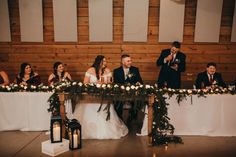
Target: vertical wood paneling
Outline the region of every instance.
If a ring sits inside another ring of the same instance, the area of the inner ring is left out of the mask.
[[[125,41],[142,42],[146,42],[147,40],[147,33],[148,19],[149,1],[147,0],[125,0],[124,7],[124,31],[123,40]]]
[[[42,0],[19,0],[19,1],[20,22],[21,40],[21,41],[26,42],[43,42],[43,25],[42,4]]]
[[[159,57],[161,50],[170,47],[169,43],[162,43],[158,42],[159,30],[160,0],[149,0],[148,34],[146,43],[128,42],[123,42],[124,0],[113,0],[113,43],[101,42],[97,43],[89,42],[89,16],[88,0],[77,0],[78,38],[78,42],[61,42],[59,43],[54,41],[53,5],[53,0],[43,0],[43,15],[44,37],[44,42],[40,43],[30,42],[25,43],[20,41],[20,24],[18,0],[8,0],[10,18],[12,42],[8,43],[4,42],[0,42],[0,69],[6,71],[9,75],[12,82],[19,71],[19,67],[21,63],[26,61],[31,63],[35,71],[39,73],[44,83],[47,83],[47,77],[52,71],[52,66],[55,61],[61,61],[66,64],[66,68],[72,76],[74,80],[83,80],[85,71],[90,67],[96,55],[101,54],[106,55],[108,67],[112,70],[120,65],[120,56],[124,51],[130,54],[133,61],[133,65],[139,67],[143,80],[148,83],[153,83],[156,81],[160,68],[155,65],[156,59]],[[224,0],[222,12],[220,32],[220,41],[217,43],[195,43],[194,38],[195,24],[197,5],[197,0],[185,0],[185,10],[183,40],[181,49],[186,54],[187,58],[186,72],[182,73],[182,79],[184,87],[191,87],[198,73],[204,70],[207,62],[212,61],[217,62],[217,71],[222,73],[224,80],[228,83],[232,83],[236,76],[236,47],[235,43],[230,42],[232,28],[235,0]]]
[[[159,31],[159,42],[172,42],[177,40],[182,42],[183,40],[183,34],[184,18],[185,4],[185,0],[178,1],[170,0],[160,0],[160,12]]]
[[[77,42],[77,1],[75,0],[53,0],[53,11],[54,27],[54,31],[55,41],[60,42]]]
[[[11,40],[10,29],[9,14],[8,5],[8,1],[6,0],[0,0],[0,22],[1,20],[0,25],[0,42],[10,42]]]
[[[221,19],[222,8],[223,4],[223,0],[198,0],[197,7],[196,21],[194,41],[197,42],[219,42],[220,29]]]
[[[93,42],[97,41],[98,42],[112,42],[113,40],[113,20],[113,0],[89,0],[89,41]]]
[[[232,29],[231,38],[231,42],[236,42],[236,2],[235,0],[234,14],[233,22]]]

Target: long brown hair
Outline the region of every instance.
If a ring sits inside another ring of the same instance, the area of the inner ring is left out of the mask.
[[[100,79],[99,74],[99,70],[101,67],[100,68],[102,61],[103,63],[103,59],[106,57],[102,55],[98,55],[95,59],[95,60],[92,66],[93,67],[95,68],[96,76],[98,80]],[[102,68],[102,76],[104,73],[105,68]]]

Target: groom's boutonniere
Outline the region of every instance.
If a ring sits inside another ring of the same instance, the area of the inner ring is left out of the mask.
[[[127,75],[130,80],[134,75],[133,73],[132,73],[128,73],[128,75]]]

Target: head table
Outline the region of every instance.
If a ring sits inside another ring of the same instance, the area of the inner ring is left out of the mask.
[[[169,103],[168,110],[168,115],[170,119],[170,123],[175,127],[175,135],[192,135],[215,136],[236,136],[236,95],[225,94],[219,95],[221,94],[211,94],[204,97],[199,97],[196,95],[188,96],[184,99],[178,104],[175,95],[170,98],[167,96],[167,103]],[[143,126],[141,132],[142,135],[147,135],[148,131],[148,114],[146,114],[144,118]]]
[[[187,97],[178,104],[176,100],[176,96],[174,95],[166,101],[170,104],[168,107],[168,114],[171,119],[170,122],[174,125],[175,129],[175,134],[180,135],[195,135],[218,136],[236,136],[236,95],[224,94],[221,95],[214,94],[210,95],[206,95],[206,97],[199,97],[195,95]],[[47,100],[53,94],[48,92],[0,92],[0,131],[14,130],[29,131],[35,131],[48,130],[50,125],[50,114],[47,110],[49,107]],[[147,130],[147,115],[144,120],[143,129],[142,127],[143,134],[148,133],[144,131]]]
[[[46,110],[50,107],[49,106],[47,102],[48,98],[52,95],[52,93],[36,92],[0,92],[0,131],[14,130],[29,131],[35,131],[48,130],[50,126],[50,113]]]

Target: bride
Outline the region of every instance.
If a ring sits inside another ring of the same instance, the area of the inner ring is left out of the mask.
[[[98,99],[94,98],[90,100],[81,100],[79,104],[77,105],[76,106],[74,114],[74,118],[78,119],[81,124],[82,128],[82,138],[85,139],[118,139],[127,135],[128,134],[128,130],[126,126],[123,122],[118,116],[115,110],[113,105],[111,105],[110,110],[110,120],[106,121],[106,119],[107,113],[102,109],[107,105],[103,105],[103,108],[98,112],[97,113],[99,106],[100,108],[100,99]],[[111,81],[112,76],[111,72],[106,66],[106,60],[104,56],[100,55],[98,55],[95,60],[93,64],[87,71],[84,78],[84,83],[96,83],[94,84],[101,83],[110,83]]]

